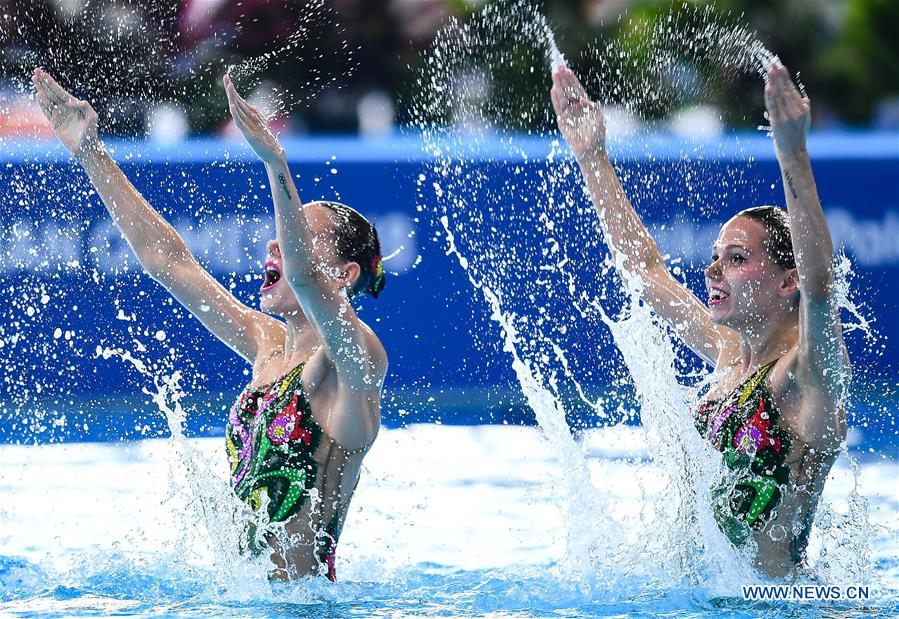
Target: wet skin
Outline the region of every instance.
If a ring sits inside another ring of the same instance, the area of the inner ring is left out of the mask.
[[[785,68],[775,58],[767,68],[765,101],[783,184],[797,269],[782,269],[773,261],[765,246],[767,231],[762,223],[738,215],[722,227],[706,271],[706,302],[702,301],[668,272],[664,258],[627,197],[605,146],[605,123],[600,104],[591,101],[575,75],[565,66],[554,69],[551,96],[560,131],[576,158],[608,244],[625,279],[640,279],[643,299],[691,350],[714,367],[714,384],[707,397],[719,401],[766,364],[779,359],[765,381],[780,415],[779,425],[790,435],[792,447],[786,461],[790,471],[789,483],[774,516],[754,535],[758,550],[754,564],[767,575],[785,577],[801,570],[808,531],[825,480],[846,436],[846,421],[842,404],[851,371],[833,295],[833,247],[816,189],[805,141],[810,122],[810,102],[798,92]]]
[[[261,312],[244,305],[198,263],[174,228],[144,199],[107,152],[97,135],[97,115],[88,103],[74,97],[44,71],[35,68],[32,78],[36,99],[58,138],[80,163],[145,271],[171,294],[212,333],[253,366],[253,386],[270,382],[306,361],[300,380],[311,405],[313,417],[332,441],[349,450],[358,450],[358,457],[344,465],[339,473],[347,482],[345,500],[352,493],[365,450],[373,443],[380,425],[380,393],[387,367],[387,356],[375,333],[357,317],[346,295],[360,275],[360,265],[338,259],[332,232],[334,223],[322,207],[301,202],[281,148],[258,111],[239,96],[228,78],[224,78],[229,107],[236,124],[266,167],[272,189],[279,243],[269,243],[270,258],[282,277],[261,296]],[[276,547],[272,559],[276,566],[274,578],[294,578],[314,571],[308,538],[315,535],[294,518],[287,523],[287,531],[296,533],[295,545]]]

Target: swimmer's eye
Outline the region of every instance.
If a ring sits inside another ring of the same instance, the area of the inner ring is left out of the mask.
[[[738,254],[733,254],[735,255],[731,256],[731,261],[736,264],[741,264],[745,262],[746,260],[744,257]]]

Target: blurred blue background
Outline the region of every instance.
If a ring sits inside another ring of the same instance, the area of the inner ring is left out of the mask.
[[[58,147],[31,96],[27,78],[33,66],[44,66],[99,110],[102,131],[130,179],[177,228],[206,267],[248,304],[256,306],[265,241],[273,236],[264,170],[235,137],[219,83],[225,69],[270,54],[272,60],[237,83],[250,100],[265,106],[276,89],[291,106],[270,109],[305,198],[333,198],[353,205],[377,223],[391,273],[382,298],[362,303],[362,314],[379,332],[392,358],[384,405],[385,422],[532,423],[505,356],[491,342],[496,331],[479,296],[450,256],[432,218],[433,195],[418,184],[429,163],[417,135],[399,133],[418,94],[416,78],[437,32],[452,17],[464,22],[488,3],[453,0],[241,0],[33,0],[0,0],[0,357],[4,362],[0,400],[0,441],[101,440],[161,435],[166,428],[143,390],[148,381],[120,360],[98,357],[98,346],[141,352],[167,372],[181,370],[188,393],[203,393],[203,399],[186,401],[190,433],[221,433],[225,408],[248,379],[247,367],[186,315],[139,268],[80,171]],[[837,247],[843,247],[854,262],[853,292],[877,334],[876,341],[854,332],[847,337],[856,365],[853,420],[857,428],[895,444],[894,414],[899,373],[893,342],[899,336],[897,274],[899,267],[899,73],[890,69],[899,55],[899,3],[888,0],[801,2],[723,0],[690,4],[736,15],[800,75],[813,100],[814,129],[810,147],[819,189]],[[755,130],[763,106],[757,77],[727,75],[705,64],[694,69],[709,84],[704,101],[668,101],[636,110],[640,120],[672,136],[652,146],[653,159],[623,141],[614,152],[622,168],[663,173],[666,159],[680,158],[683,139],[701,134],[714,158],[695,163],[697,179],[737,173],[758,188],[703,219],[685,210],[687,191],[670,183],[637,206],[669,255],[684,257],[689,282],[694,286],[718,227],[732,212],[761,203],[784,203],[771,141]],[[561,49],[576,70],[589,70],[596,41],[616,41],[621,50],[641,48],[639,25],[685,9],[676,4],[649,1],[551,0],[541,3]],[[485,162],[499,191],[517,166],[536,176],[549,149],[547,141],[516,138],[528,160],[510,158],[498,142],[494,152],[506,163]],[[490,96],[532,98],[547,89],[548,77],[537,72],[487,90]],[[714,202],[714,187],[705,187],[701,203]],[[599,358],[616,357],[614,349],[591,350]],[[594,425],[596,418],[571,419],[577,427]],[[291,39],[302,25],[312,35]]]
[[[0,440],[106,439],[163,433],[162,419],[141,390],[149,381],[119,359],[97,358],[97,345],[146,353],[145,359],[159,359],[160,367],[183,371],[188,391],[203,395],[187,401],[191,433],[221,433],[225,417],[223,409],[248,380],[247,366],[173,303],[163,289],[143,274],[80,170],[53,143],[16,143],[0,151],[4,165],[0,183],[4,228],[0,240],[0,318],[5,389]],[[290,139],[284,142],[303,198],[335,198],[353,205],[375,221],[387,256],[388,286],[379,299],[362,301],[362,316],[376,328],[392,358],[383,411],[388,425],[430,420],[446,423],[532,423],[505,355],[484,342],[499,341],[498,329],[489,320],[483,301],[445,250],[428,207],[430,192],[419,191],[418,178],[429,162],[416,135],[386,139],[330,138]],[[819,189],[837,248],[843,248],[854,262],[853,295],[879,336],[874,343],[858,332],[846,335],[856,366],[854,420],[870,435],[892,438],[898,353],[888,344],[899,337],[899,277],[899,134],[883,133],[814,134],[809,142]],[[265,241],[273,237],[269,195],[263,168],[241,143],[197,139],[169,148],[131,142],[111,143],[114,152],[143,194],[175,224],[201,262],[247,304],[257,306]],[[735,211],[759,203],[784,203],[778,169],[768,137],[756,134],[733,136],[705,144],[718,158],[695,163],[697,178],[737,171],[770,195],[749,195],[704,221],[673,198],[687,190],[669,186],[638,208],[660,238],[663,251],[684,258],[689,280],[701,294],[700,272],[720,224]],[[545,164],[549,141],[521,138],[521,158],[491,164],[491,181],[499,191],[518,165],[535,175]],[[663,170],[668,158],[680,156],[679,139],[663,140],[654,146],[652,162],[621,142],[613,151],[623,169]],[[616,350],[607,344],[595,352],[597,360],[616,356]],[[485,160],[505,151],[499,142],[482,150]],[[595,425],[597,419],[577,419],[579,426]],[[701,191],[714,193],[718,188],[700,183]]]

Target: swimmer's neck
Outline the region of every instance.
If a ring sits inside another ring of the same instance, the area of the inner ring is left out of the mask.
[[[297,359],[301,361],[307,359],[321,344],[320,338],[302,311],[283,315],[286,328],[283,346],[284,359]]]
[[[735,369],[742,374],[756,369],[770,362],[783,356],[797,344],[799,335],[799,325],[794,315],[786,319],[777,319],[769,321],[766,325],[752,329],[745,329],[740,332],[741,342],[740,358],[735,361]]]

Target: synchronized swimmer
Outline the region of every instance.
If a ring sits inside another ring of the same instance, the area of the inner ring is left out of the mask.
[[[105,150],[97,134],[97,115],[88,103],[72,96],[44,71],[36,68],[32,78],[40,105],[58,137],[84,169],[145,271],[253,368],[252,379],[229,412],[225,437],[234,493],[254,511],[283,526],[280,533],[248,526],[247,551],[271,556],[271,578],[292,579],[318,573],[335,580],[335,549],[365,456],[379,431],[381,393],[388,357],[376,334],[357,317],[351,301],[364,294],[376,297],[385,284],[377,231],[355,210],[335,202],[301,202],[282,148],[260,113],[239,95],[227,75],[224,82],[233,121],[267,169],[274,205],[277,238],[269,242],[259,312],[244,305],[199,265],[177,233],[142,197]],[[604,116],[567,66],[554,70],[551,96],[561,132],[576,157],[607,241],[626,277],[640,278],[643,298],[689,348],[714,367],[716,380],[692,414],[697,430],[720,452],[729,473],[713,491],[715,520],[734,545],[755,544],[755,567],[769,576],[792,577],[802,569],[813,516],[827,475],[846,436],[845,414],[841,404],[851,370],[834,301],[833,247],[816,190],[805,141],[810,122],[809,102],[795,88],[785,67],[775,63],[769,68],[765,98],[784,184],[787,210],[765,205],[739,212],[721,228],[705,272],[708,300],[704,303],[669,273],[659,250],[625,194],[606,150]]]
[[[223,79],[233,120],[267,169],[274,205],[277,238],[268,242],[259,312],[245,306],[200,266],[174,228],[151,207],[114,162],[97,136],[97,115],[88,103],[71,96],[47,72],[36,69],[32,77],[39,104],[60,140],[84,169],[145,271],[179,301],[205,327],[253,366],[252,379],[231,409],[226,428],[226,443],[234,493],[255,511],[266,509],[269,522],[284,524],[280,531],[248,526],[247,551],[269,554],[274,565],[271,578],[293,579],[316,573],[335,581],[335,552],[347,509],[359,479],[362,461],[379,432],[381,391],[387,368],[387,356],[377,336],[356,314],[351,301],[364,294],[376,297],[385,285],[378,232],[357,211],[336,202],[301,202],[283,150],[259,112],[240,96],[227,76]]]
[[[669,273],[660,251],[625,194],[606,151],[604,118],[600,106],[591,100],[574,74],[565,66],[554,72],[551,96],[561,132],[576,157],[609,247],[623,260],[617,261],[625,277],[637,277],[643,284],[642,297],[688,347],[713,367],[716,380],[693,415],[696,428],[721,454],[730,473],[713,492],[715,516],[721,530],[739,547],[752,538],[756,546],[756,567],[769,576],[793,576],[802,568],[813,517],[826,479],[846,436],[845,410],[841,407],[851,371],[833,291],[834,279],[832,242],[817,193],[805,141],[810,123],[810,105],[793,84],[786,68],[774,62],[768,70],[765,100],[785,190],[787,211],[767,205],[741,211],[723,225],[711,250],[711,260],[704,272],[708,303],[704,303]]]

